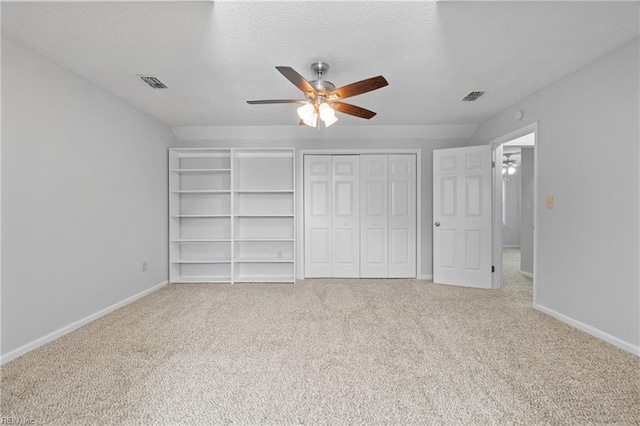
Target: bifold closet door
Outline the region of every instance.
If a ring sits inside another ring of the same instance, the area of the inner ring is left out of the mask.
[[[304,155],[305,261],[305,277],[352,277],[385,278],[416,277],[416,155]]]
[[[417,223],[416,204],[417,200],[416,187],[416,155],[389,155],[389,277],[398,278],[411,278],[416,277],[416,241]]]
[[[361,155],[361,195],[362,199],[361,234],[361,277],[378,278],[382,277],[403,278],[416,278],[416,155]]]
[[[332,223],[333,219],[332,204],[332,157],[327,155],[304,155],[304,185],[305,233],[304,237],[305,255],[305,277],[311,278],[318,277],[332,277]]]
[[[360,172],[359,155],[304,155],[304,181],[305,191],[304,195],[305,215],[305,277],[360,277],[360,249],[359,245],[360,225],[360,195],[359,188]]]
[[[365,278],[388,277],[389,270],[388,265],[389,256],[388,235],[388,155],[361,155],[361,187],[362,209],[360,253],[361,277]]]
[[[332,155],[333,209],[332,228],[333,260],[332,277],[347,277],[356,278],[360,276],[360,191],[359,187],[360,181],[360,159],[358,155]]]

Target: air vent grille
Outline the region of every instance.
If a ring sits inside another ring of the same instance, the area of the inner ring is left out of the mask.
[[[462,101],[472,102],[475,101],[485,93],[484,91],[474,91],[472,92],[471,92],[463,98],[462,97]]]
[[[138,76],[147,84],[154,89],[165,89],[168,87],[163,83],[157,78],[153,76],[142,75]]]

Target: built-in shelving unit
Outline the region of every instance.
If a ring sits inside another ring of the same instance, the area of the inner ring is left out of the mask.
[[[178,283],[291,282],[295,282],[295,207],[294,150],[289,148],[277,149],[199,149],[179,148],[170,150],[169,159],[170,181],[170,282]]]

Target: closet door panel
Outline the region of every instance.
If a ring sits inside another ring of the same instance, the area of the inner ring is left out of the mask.
[[[332,164],[333,200],[332,235],[333,253],[333,277],[351,277],[356,278],[360,276],[359,254],[360,228],[360,222],[359,155],[337,155],[331,157]]]
[[[409,246],[408,242],[410,238],[406,229],[390,229],[390,245],[389,249],[390,263],[396,265],[403,264],[408,264],[410,260]]]
[[[388,240],[389,236],[388,229],[388,155],[361,155],[361,173],[362,203],[360,253],[361,276],[371,278],[388,277]]]
[[[390,240],[389,247],[389,277],[400,278],[405,277],[409,278],[416,277],[416,163],[416,157],[412,155],[389,155],[389,184],[390,190],[389,201],[390,205],[389,212],[389,236]]]
[[[304,194],[305,214],[305,277],[333,277],[332,262],[332,199],[331,195],[332,175],[332,162],[330,156],[314,155],[305,155],[304,160],[304,182],[305,190]]]

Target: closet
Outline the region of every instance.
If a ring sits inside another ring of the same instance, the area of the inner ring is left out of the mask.
[[[416,276],[416,156],[412,154],[365,154],[361,155],[304,155],[304,205],[305,277],[396,278]]]

